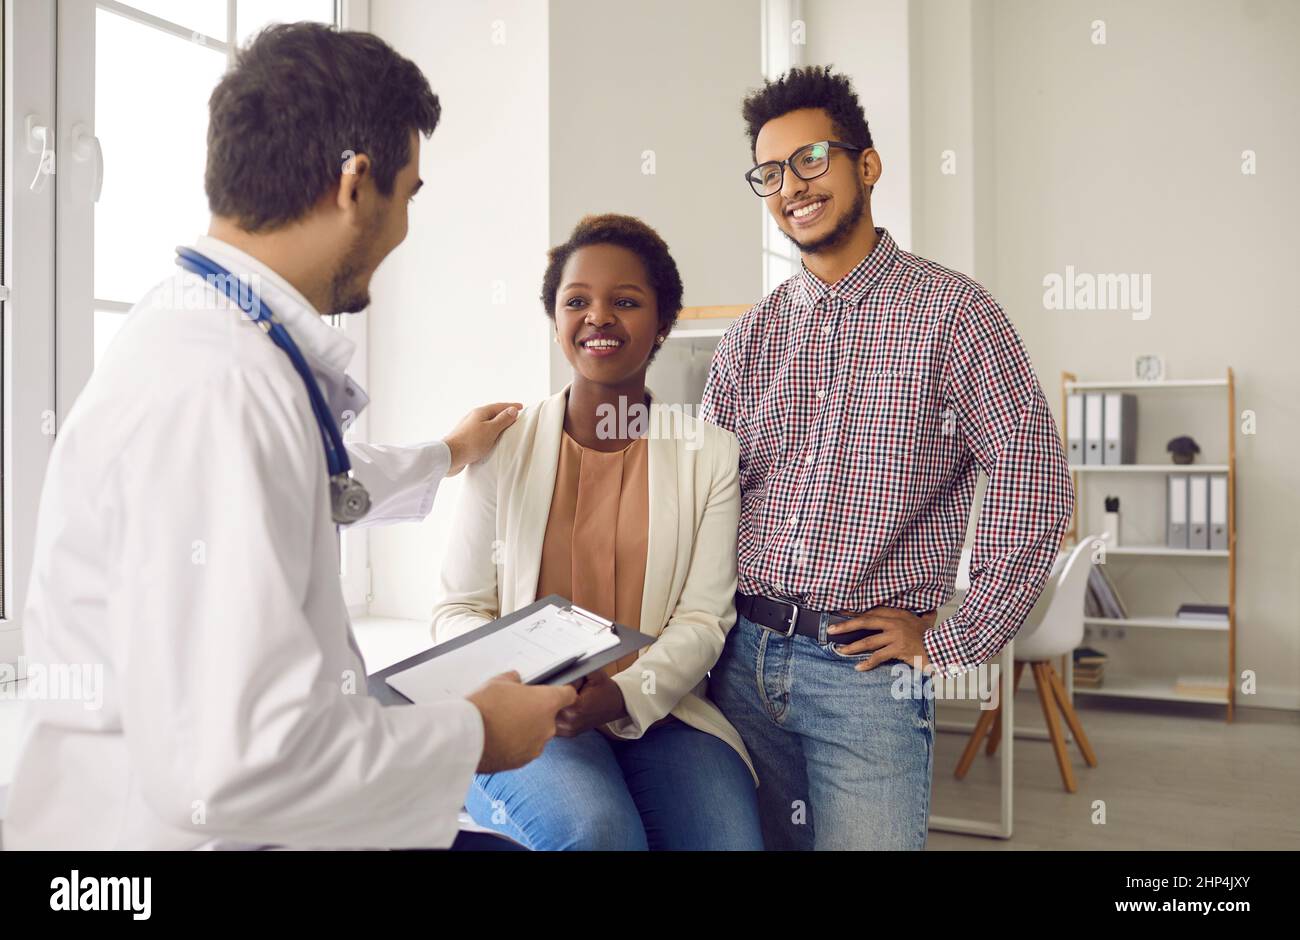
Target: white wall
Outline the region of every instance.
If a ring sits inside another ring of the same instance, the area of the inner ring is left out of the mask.
[[[804,65],[829,65],[850,77],[867,117],[874,144],[882,162],[882,176],[872,193],[872,209],[875,225],[886,228],[901,247],[910,248],[913,242],[912,209],[912,152],[911,83],[908,0],[804,0],[803,13],[808,27]]]
[[[1238,667],[1257,672],[1260,692],[1242,703],[1300,707],[1300,506],[1294,493],[1300,462],[1300,383],[1294,361],[1297,303],[1284,285],[1295,268],[1294,208],[1300,201],[1294,157],[1300,150],[1300,125],[1293,119],[1300,86],[1300,7],[1285,0],[1041,3],[1034,0],[961,0],[954,4],[915,0],[923,71],[918,90],[917,245],[949,264],[971,264],[1017,324],[1059,421],[1061,370],[1085,379],[1128,378],[1136,353],[1162,353],[1172,377],[1215,377],[1236,369],[1239,409],[1257,412],[1258,435],[1238,435]],[[1108,570],[1133,606],[1145,601],[1167,615],[1181,602],[1226,602],[1226,566],[1223,562],[1112,558]],[[1223,396],[1206,392],[1184,397],[1147,392],[1141,400],[1139,460],[1165,463],[1164,442],[1186,432],[1200,440],[1208,463],[1226,458],[1228,423]],[[1111,667],[1127,672],[1218,673],[1224,660],[1221,635],[1130,630],[1125,639],[1098,643],[1112,655]],[[1043,277],[1069,265],[1079,272],[1150,274],[1152,281],[1151,316],[1137,321],[1130,311],[1057,311],[1043,308]],[[1130,541],[1160,541],[1162,477],[1141,481],[1116,478],[1084,483],[1085,528],[1097,529],[1102,495],[1120,494]],[[937,147],[964,140],[973,151],[955,179],[939,177]],[[1258,174],[1242,175],[1242,150],[1257,153]],[[1093,43],[1096,20],[1105,21],[1106,44]]]
[[[759,0],[665,0],[613,3],[603,0],[554,0],[551,4],[550,97],[551,243],[562,242],[582,215],[614,211],[637,216],[655,228],[668,244],[681,273],[686,306],[750,304],[761,298],[762,217],[758,203],[741,176],[752,163],[740,109],[746,93],[762,84]],[[700,371],[679,360],[676,347],[659,354],[648,380],[658,395],[680,401]],[[571,378],[571,368],[557,350],[552,352],[553,389],[562,388]],[[653,173],[643,172],[649,165],[645,151],[653,151]]]
[[[914,251],[928,258],[978,278],[992,276],[993,272],[977,261],[977,223],[988,220],[975,210],[979,191],[976,171],[992,163],[992,149],[976,146],[976,131],[992,117],[987,111],[976,117],[976,89],[977,51],[974,30],[986,11],[979,0],[953,0],[940,4],[920,0],[911,4],[909,45],[911,57],[913,167]]]
[[[416,441],[442,437],[471,406],[498,400],[536,401],[547,394],[547,349],[551,344],[536,300],[548,241],[548,5],[531,0],[413,3],[408,0],[372,0],[370,28],[421,67],[444,105],[441,124],[422,150],[421,171],[426,185],[413,204],[409,238],[381,268],[374,285],[370,340],[371,440]],[[445,482],[430,516],[423,524],[394,526],[372,531],[373,615],[428,619],[436,580],[463,476]]]

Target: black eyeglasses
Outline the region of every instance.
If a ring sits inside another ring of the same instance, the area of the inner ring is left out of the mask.
[[[829,169],[831,148],[860,153],[864,148],[833,140],[826,140],[808,144],[798,149],[786,161],[770,161],[756,165],[744,174],[755,194],[761,197],[770,196],[780,191],[783,186],[785,167],[789,166],[798,178],[807,181],[824,175]]]

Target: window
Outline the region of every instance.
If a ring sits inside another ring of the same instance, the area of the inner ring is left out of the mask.
[[[0,614],[0,663],[18,664],[18,678],[22,679],[22,614],[30,568],[39,493],[55,429],[54,283],[55,178],[40,170],[52,168],[56,141],[54,62],[56,5],[43,3],[7,3],[0,35],[4,69],[0,70],[3,172],[2,213],[0,225],[0,431],[0,550],[3,558],[0,585],[4,613]]]
[[[7,501],[3,498],[6,462],[5,457],[5,377],[6,369],[5,330],[0,329],[0,624],[5,620],[7,598],[5,572],[6,516]],[[0,172],[0,272],[5,272],[5,181],[8,173]],[[4,105],[5,101],[4,74],[4,17],[0,15],[0,130],[5,127]],[[6,303],[9,291],[5,277],[0,276],[0,324],[7,320]],[[6,135],[0,132],[0,168],[8,168],[5,151]]]
[[[94,286],[93,361],[98,362],[134,302],[168,272],[159,260],[169,258],[177,242],[188,242],[206,228],[208,214],[203,188],[208,98],[236,48],[269,23],[304,20],[336,22],[335,0],[133,0],[129,3],[102,1],[97,4],[94,28],[94,125],[103,155],[102,190],[94,211]],[[141,194],[148,193],[148,212],[141,212]]]
[[[795,40],[802,37],[802,0],[763,0],[761,21],[762,67],[764,79],[773,80],[792,67],[802,65],[803,43]],[[763,258],[763,294],[768,294],[800,269],[799,250],[786,237],[772,217],[764,199],[760,200],[763,232],[762,244]]]

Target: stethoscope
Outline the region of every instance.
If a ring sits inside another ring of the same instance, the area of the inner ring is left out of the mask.
[[[300,351],[285,328],[261,299],[247,284],[201,253],[185,247],[177,247],[177,265],[203,278],[212,286],[220,289],[255,322],[288,357],[304,383],[322,436],[330,480],[331,513],[334,523],[341,525],[352,524],[363,518],[371,508],[370,496],[362,484],[351,476],[351,468],[340,430],[326,403],[319,386]]]

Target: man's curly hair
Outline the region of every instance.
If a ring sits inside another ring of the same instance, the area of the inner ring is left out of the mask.
[[[673,327],[682,307],[683,287],[677,266],[661,236],[651,227],[635,217],[611,213],[587,216],[581,219],[565,242],[550,249],[540,297],[547,316],[554,320],[556,315],[556,302],[563,269],[574,252],[583,247],[601,244],[617,245],[635,253],[645,267],[655,298],[660,332],[666,335]],[[657,345],[650,356],[652,360],[659,350]]]
[[[873,148],[873,143],[865,113],[847,75],[832,73],[832,66],[794,67],[776,79],[765,81],[764,86],[746,97],[742,105],[742,114],[747,126],[752,154],[756,160],[756,141],[761,128],[769,121],[796,110],[814,108],[827,111],[839,140],[866,149]]]

